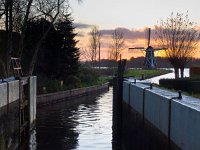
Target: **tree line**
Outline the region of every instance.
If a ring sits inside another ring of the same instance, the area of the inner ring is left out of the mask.
[[[77,42],[75,39],[76,34],[74,33],[74,29],[71,17],[68,12],[69,8],[69,4],[68,0],[0,0],[0,18],[2,29],[3,29],[0,33],[0,37],[5,43],[1,45],[0,54],[0,63],[1,75],[3,78],[11,75],[10,69],[11,67],[11,57],[16,57],[20,58],[22,63],[23,71],[26,75],[32,75],[33,72],[38,73],[42,73],[46,75],[51,78],[61,78],[69,74],[74,74],[74,72],[77,72],[79,55],[79,50],[76,46]]]
[[[101,30],[99,30],[97,26],[93,26],[90,32],[89,33],[90,39],[89,37],[89,42],[88,49],[84,49],[82,52],[82,56],[85,57],[83,58],[91,62],[91,65],[94,67],[100,66],[101,54],[101,45],[103,44],[101,40],[103,35],[101,32]],[[109,44],[108,58],[111,60],[118,61],[120,58],[121,53],[125,48],[125,42],[124,33],[119,30],[115,29],[112,34],[111,39],[110,46]]]

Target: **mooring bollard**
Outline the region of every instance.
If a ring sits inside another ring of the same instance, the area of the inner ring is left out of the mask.
[[[150,86],[150,89],[153,89],[153,84],[151,82]]]
[[[180,89],[178,92],[178,99],[182,99],[182,91]]]
[[[136,84],[136,79],[134,79],[134,84]]]

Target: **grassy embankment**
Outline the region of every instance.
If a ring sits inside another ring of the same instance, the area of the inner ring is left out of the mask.
[[[130,69],[126,71],[125,72],[124,76],[127,77],[128,77],[142,78],[142,76],[146,79],[161,75],[166,74],[172,72],[171,70],[157,69],[153,70],[137,69]]]
[[[67,76],[64,80],[56,79],[51,79],[43,75],[36,75],[38,76],[37,93],[40,94],[52,93],[55,92],[62,91],[79,88],[87,87],[96,85],[100,85],[107,82],[109,80],[106,78],[101,76],[96,69],[94,69],[86,67],[81,67],[80,66],[79,71],[76,75],[71,75]]]
[[[101,70],[89,68],[80,68],[80,70],[78,74],[76,75],[70,75],[70,76],[65,79],[67,80],[62,81],[54,79],[55,80],[50,80],[44,76],[39,75],[38,78],[38,94],[50,93],[60,91],[68,90],[77,88],[81,88],[95,85],[99,85],[103,84],[107,82],[113,78],[113,69],[103,69]],[[150,78],[156,76],[168,73],[171,71],[167,70],[164,70],[160,69],[154,70],[153,70],[131,69],[126,71],[124,76],[126,77],[130,76],[132,77],[141,78],[142,74],[145,78]]]
[[[143,75],[145,79],[151,78],[157,76],[165,74],[170,73],[173,71],[171,70],[157,69],[153,70],[137,69],[128,69],[130,70],[126,70],[124,74],[124,77],[132,77],[140,79],[141,79]],[[200,98],[200,94],[199,93],[191,92],[187,92],[183,90],[182,89],[183,94],[188,96],[197,97],[195,98]],[[176,90],[172,88],[167,88],[163,86],[159,85],[154,85],[156,86],[160,86],[158,87],[166,90],[167,89],[175,92]],[[193,80],[191,79],[185,78],[183,79],[178,79],[181,80]],[[110,79],[110,77],[106,77],[104,78]],[[184,85],[182,85],[183,88]],[[174,80],[176,79],[171,79]],[[177,84],[176,82],[175,84]],[[181,83],[183,84],[185,83]],[[190,86],[192,86],[191,84]]]
[[[172,72],[171,70],[157,69],[153,70],[137,69],[129,69],[125,71],[124,76],[125,77],[133,77],[139,79],[146,79],[161,75],[166,74]],[[104,70],[106,69],[103,70],[105,71],[101,71],[101,76],[102,74],[101,79],[102,77],[103,81],[111,81],[111,85],[112,84],[113,72],[112,74],[111,70],[109,74],[109,69]]]

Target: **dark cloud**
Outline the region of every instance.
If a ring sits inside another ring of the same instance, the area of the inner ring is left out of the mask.
[[[93,25],[86,24],[82,23],[74,23],[74,27],[77,28],[81,29],[88,28],[92,27]]]
[[[124,33],[124,38],[129,39],[138,39],[145,38],[146,36],[146,31],[144,30],[145,31],[135,30],[130,30],[126,28],[118,28],[114,29]],[[101,33],[104,35],[108,35],[108,36],[112,35],[112,34],[114,30],[101,30]],[[151,31],[152,35],[150,36],[154,36],[154,30]]]
[[[77,36],[80,37],[84,37],[85,36],[84,33],[77,33]]]

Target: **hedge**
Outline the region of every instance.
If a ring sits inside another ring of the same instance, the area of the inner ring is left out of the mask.
[[[159,84],[164,87],[171,89],[180,90],[191,93],[200,93],[200,79],[192,79],[188,78],[185,78],[181,79],[163,79],[159,80]]]

